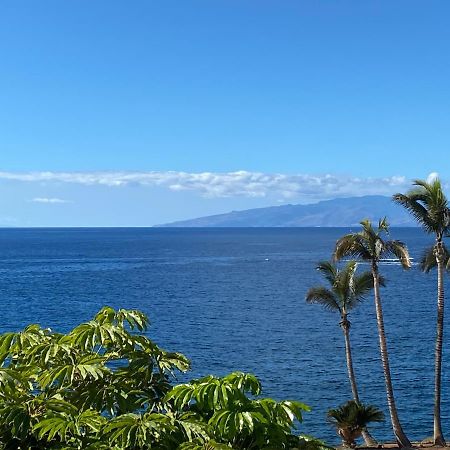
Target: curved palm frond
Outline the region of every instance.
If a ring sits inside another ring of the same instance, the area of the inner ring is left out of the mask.
[[[393,196],[393,201],[398,204],[404,207],[425,230],[430,233],[434,231],[433,228],[433,223],[431,222],[426,209],[420,202],[420,201],[424,202],[423,196],[420,196],[413,192],[411,192],[406,195],[398,193]]]
[[[411,263],[408,251],[406,246],[403,242],[396,240],[384,241],[381,236],[382,233],[389,233],[388,223],[385,217],[379,221],[377,230],[375,230],[369,220],[360,221],[363,228],[362,232],[348,234],[339,239],[336,243],[333,255],[334,260],[339,260],[345,257],[351,257],[367,261],[378,261],[384,256],[394,256],[399,260],[404,268],[411,268]]]
[[[346,235],[341,238],[336,242],[335,249],[333,255],[333,259],[336,261],[340,260],[346,257],[357,258],[363,260],[371,260],[371,253],[370,249],[367,244],[367,240],[359,233],[352,233]]]
[[[414,181],[415,188],[411,190],[406,194],[394,194],[393,200],[407,209],[413,216],[420,225],[424,228],[426,232],[435,234],[439,239],[450,232],[450,211],[447,199],[443,191],[441,182],[438,178],[430,182],[419,180]]]
[[[309,290],[306,296],[306,301],[309,303],[316,303],[322,305],[325,309],[333,311],[337,310],[337,311],[341,312],[342,310],[341,306],[337,298],[332,291],[326,288],[318,286],[319,287],[314,287]]]
[[[342,314],[346,314],[350,310],[357,306],[360,302],[364,300],[365,296],[373,287],[373,278],[370,272],[366,272],[360,275],[356,275],[357,265],[357,261],[350,261],[341,269],[330,262],[321,262],[318,266],[329,283],[330,288],[319,286],[314,287],[309,290],[306,296],[307,303],[318,303],[325,307],[325,309],[338,311]]]
[[[325,278],[329,283],[331,286],[335,284],[338,273],[338,271],[337,267],[330,262],[328,261],[320,261],[317,266],[316,268]]]
[[[445,207],[447,202],[444,194],[443,193],[442,186],[441,182],[439,178],[435,178],[434,180],[430,182],[423,180],[418,179],[414,180],[413,185],[418,187],[417,192],[423,192],[426,197],[425,201],[428,206],[433,206],[427,200],[431,200],[433,204],[439,204]]]
[[[400,262],[403,268],[407,269],[411,268],[411,261],[407,247],[404,243],[398,240],[391,240],[384,243],[384,253],[387,255],[391,255],[396,257]]]

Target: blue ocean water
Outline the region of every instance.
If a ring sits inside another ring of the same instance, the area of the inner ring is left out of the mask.
[[[331,443],[336,442],[335,432],[325,421],[326,410],[351,398],[345,363],[343,340],[338,317],[304,301],[306,290],[321,280],[314,269],[315,263],[330,256],[335,240],[349,230],[320,228],[272,229],[123,229],[0,229],[0,305],[2,313],[0,332],[19,329],[33,321],[63,332],[88,319],[103,306],[141,309],[149,315],[153,324],[148,333],[157,343],[168,350],[181,351],[193,361],[191,377],[226,373],[237,370],[253,372],[261,378],[264,395],[280,399],[297,399],[309,404],[314,410],[306,414],[301,430],[325,439]],[[435,290],[435,274],[423,275],[416,266],[406,273],[397,264],[385,263],[380,267],[389,284],[382,291],[386,326],[396,398],[404,428],[412,439],[421,439],[432,434],[433,370],[436,295]],[[369,299],[350,315],[355,368],[362,400],[387,410],[379,353],[373,299]],[[417,229],[392,229],[392,238],[404,239],[416,259],[432,240]],[[446,338],[443,374],[443,429],[450,433],[450,354]],[[373,427],[373,434],[380,439],[392,439],[389,421]]]

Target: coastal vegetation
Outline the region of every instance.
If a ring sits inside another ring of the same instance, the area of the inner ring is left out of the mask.
[[[221,449],[251,450],[268,449],[287,449],[318,450],[324,445],[315,439],[294,433],[294,424],[302,421],[302,414],[310,409],[298,401],[276,401],[269,398],[261,398],[261,385],[259,380],[251,374],[236,372],[221,378],[210,376],[173,386],[173,372],[186,372],[191,365],[183,354],[163,350],[144,334],[150,322],[143,312],[104,307],[90,322],[80,324],[65,335],[37,325],[30,325],[22,331],[0,335],[0,449],[114,449],[204,450]]]
[[[344,332],[347,367],[353,400],[338,408],[329,410],[328,416],[336,426],[346,445],[353,446],[355,439],[365,431],[365,425],[357,426],[356,411],[360,408],[366,408],[360,402],[354,371],[349,334],[348,311],[356,306],[369,290],[373,289],[381,360],[385,380],[387,401],[394,435],[400,448],[410,448],[411,444],[402,427],[397,410],[390,368],[380,289],[385,283],[380,271],[379,263],[388,258],[393,258],[405,269],[411,268],[411,260],[405,243],[397,240],[386,240],[384,236],[389,236],[389,229],[387,219],[383,217],[375,228],[368,219],[361,221],[362,231],[347,234],[337,240],[333,254],[334,263],[349,258],[343,270],[331,263],[319,263],[318,268],[330,285],[330,289],[320,286],[311,288],[306,295],[306,301],[310,303],[318,303],[327,309],[339,312],[341,316],[340,324]],[[428,181],[416,180],[413,189],[406,194],[394,194],[393,201],[405,207],[428,234],[435,235],[435,244],[425,251],[420,262],[421,269],[425,272],[437,267],[437,318],[435,351],[434,416],[433,443],[437,446],[446,446],[441,424],[441,394],[442,358],[444,323],[444,270],[450,268],[450,254],[444,243],[444,238],[450,235],[450,210],[440,180],[436,177]],[[359,276],[355,274],[357,261],[368,263],[371,269],[371,278],[365,272]],[[366,279],[367,286],[361,295],[357,297],[358,279]],[[381,420],[381,416],[376,415],[374,421]],[[364,436],[367,445],[369,440]]]
[[[190,368],[190,362],[183,354],[164,350],[148,337],[149,318],[140,311],[103,307],[91,321],[79,325],[65,334],[33,324],[18,332],[9,332],[0,336],[0,449],[93,449],[224,450],[320,450],[329,448],[319,440],[302,433],[297,429],[309,407],[296,400],[275,400],[261,396],[262,387],[258,378],[248,373],[236,372],[220,377],[211,375],[189,381],[185,374]],[[335,427],[345,446],[354,447],[358,438],[362,436],[367,446],[376,447],[377,443],[367,430],[369,423],[383,421],[383,413],[376,406],[364,404],[364,380],[356,378],[352,348],[350,313],[373,293],[381,363],[385,382],[387,405],[394,435],[399,447],[408,448],[412,446],[402,426],[396,406],[384,321],[381,288],[387,285],[381,265],[387,258],[405,269],[411,269],[411,259],[405,242],[391,239],[387,218],[381,218],[376,225],[366,219],[361,221],[361,230],[343,235],[335,244],[330,261],[320,261],[316,267],[326,284],[311,287],[306,294],[306,300],[338,315],[343,337],[351,400],[328,411],[327,420]],[[450,252],[443,241],[450,234],[450,210],[440,180],[434,179],[429,181],[416,180],[412,190],[405,194],[395,194],[392,200],[406,208],[427,233],[434,236],[434,243],[422,256],[419,266],[425,273],[437,268],[437,307],[433,423],[433,442],[437,447],[446,445],[441,423],[442,363],[444,323],[444,274],[450,267]],[[184,383],[176,384],[175,372],[183,378]],[[358,271],[361,262],[371,270]]]
[[[372,422],[382,422],[384,419],[384,415],[379,409],[372,405],[366,406],[354,400],[352,400],[335,409],[330,409],[327,414],[328,420],[336,427],[338,434],[342,437],[344,445],[351,448],[356,446],[355,440],[362,435],[368,424]]]
[[[375,229],[369,220],[361,221],[362,231],[345,235],[337,241],[334,253],[335,260],[339,260],[345,257],[355,257],[360,260],[370,263],[372,273],[375,305],[381,358],[386,387],[387,401],[393,429],[396,439],[401,447],[410,447],[411,443],[404,432],[399,418],[395,402],[389,361],[380,290],[380,282],[379,263],[382,258],[395,257],[406,270],[412,266],[406,246],[402,242],[394,240],[383,240],[382,234],[388,234],[388,224],[385,218],[379,221],[378,225]]]
[[[367,271],[360,275],[356,275],[357,261],[349,261],[343,269],[339,269],[333,262],[323,261],[318,264],[317,269],[321,273],[328,283],[330,287],[318,286],[312,288],[307,292],[306,299],[307,303],[317,303],[327,310],[339,313],[341,319],[339,323],[342,329],[344,337],[347,368],[350,383],[354,401],[358,405],[360,401],[354,369],[350,341],[350,329],[351,323],[348,318],[349,312],[358,306],[365,297],[373,288],[373,280],[371,272]],[[370,436],[369,432],[362,427],[361,431],[367,446],[376,445],[376,441]],[[380,278],[380,284],[384,286],[384,279]]]
[[[439,178],[429,181],[415,180],[413,189],[406,194],[397,194],[393,196],[394,201],[405,207],[413,216],[426,232],[435,236],[435,244],[424,256],[423,268],[428,271],[431,266],[432,256],[434,256],[437,273],[437,315],[435,357],[435,368],[434,421],[433,439],[435,445],[445,445],[441,422],[441,390],[442,368],[442,357],[444,322],[444,284],[443,279],[444,265],[448,259],[448,252],[442,239],[450,233],[450,212],[447,199],[444,193]]]

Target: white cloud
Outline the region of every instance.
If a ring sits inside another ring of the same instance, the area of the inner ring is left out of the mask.
[[[172,191],[191,191],[208,198],[244,197],[251,198],[271,198],[306,202],[338,197],[369,195],[389,195],[395,192],[408,190],[412,184],[405,176],[396,176],[372,178],[365,178],[327,174],[323,175],[266,173],[243,171],[223,173],[206,172],[196,173],[169,171],[163,172],[31,172],[27,173],[11,172],[0,172],[0,180],[7,180],[31,183],[39,182],[47,185],[54,184],[68,183],[89,186],[99,185],[113,187],[132,185],[162,187]],[[36,198],[32,201],[44,203],[62,203],[66,201],[56,198]]]
[[[433,172],[429,174],[426,181],[429,183],[431,183],[435,181],[435,180],[439,178],[439,174],[437,172]]]
[[[50,198],[40,197],[36,197],[31,200],[31,202],[37,203],[54,204],[69,203],[69,201],[57,198]]]

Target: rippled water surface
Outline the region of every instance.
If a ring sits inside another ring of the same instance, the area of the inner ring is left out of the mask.
[[[89,318],[103,305],[141,309],[150,315],[152,323],[149,335],[164,348],[184,352],[194,362],[190,377],[241,370],[255,372],[263,382],[264,394],[279,399],[291,398],[303,401],[314,408],[305,417],[301,430],[336,442],[334,431],[325,421],[325,411],[350,398],[351,394],[346,372],[342,334],[336,316],[304,301],[306,290],[320,280],[314,269],[315,262],[329,257],[335,240],[348,229],[299,229],[0,229],[0,297],[2,316],[0,331],[16,330],[33,321],[63,331]],[[416,267],[405,273],[397,264],[385,263],[381,268],[389,284],[382,292],[394,385],[401,419],[411,439],[421,439],[432,434],[433,359],[435,319],[435,274],[423,275]],[[362,399],[385,409],[385,395],[379,355],[373,301],[370,297],[350,318],[355,368]],[[405,241],[416,259],[432,241],[416,229],[392,229],[392,235]],[[450,437],[450,355],[446,341],[443,377],[443,415],[444,429]],[[374,434],[381,439],[391,439],[389,422],[374,427]]]

